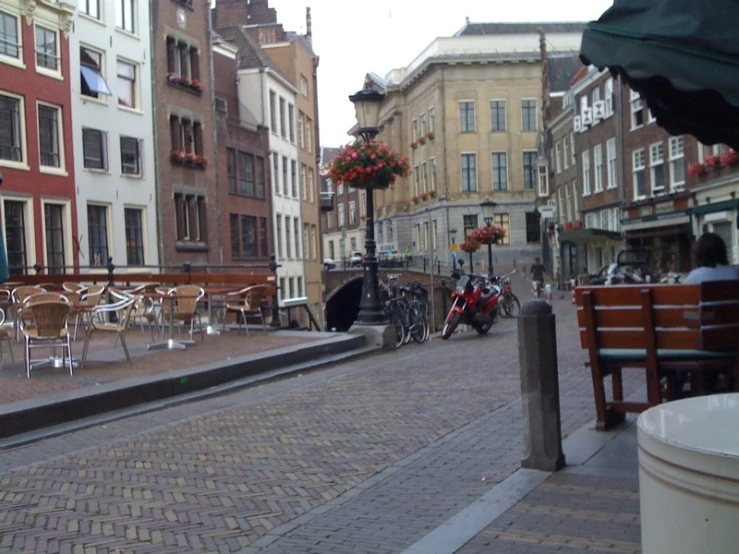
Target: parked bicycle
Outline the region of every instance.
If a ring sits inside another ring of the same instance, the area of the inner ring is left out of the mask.
[[[510,280],[510,276],[516,273],[516,270],[513,271],[505,275],[491,278],[492,281],[497,283],[502,289],[502,293],[499,302],[500,312],[503,317],[518,317],[521,307],[518,297],[512,292],[512,288]]]
[[[381,294],[383,298],[383,306],[390,325],[395,329],[396,339],[396,348],[409,343],[411,339],[420,344],[429,339],[430,331],[428,320],[428,302],[425,289],[417,282],[413,282],[405,286],[400,286],[394,283],[387,284],[381,283]]]

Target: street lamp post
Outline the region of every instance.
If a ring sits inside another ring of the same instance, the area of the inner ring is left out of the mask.
[[[380,299],[379,288],[378,265],[374,232],[374,201],[373,188],[367,188],[366,195],[365,250],[362,295],[358,317],[358,322],[366,324],[381,324],[387,321]],[[372,142],[379,132],[379,123],[380,107],[386,95],[371,88],[367,82],[361,91],[348,97],[355,107],[358,126],[358,133],[365,142]]]
[[[483,219],[488,227],[490,227],[494,220],[494,210],[498,203],[487,199],[481,203]],[[492,244],[488,243],[488,270],[489,276],[493,274]]]

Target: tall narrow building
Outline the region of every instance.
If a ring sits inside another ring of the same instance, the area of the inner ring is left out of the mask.
[[[150,3],[153,47],[151,79],[154,89],[154,126],[157,160],[157,187],[159,248],[164,265],[178,265],[188,262],[194,265],[221,264],[224,258],[220,242],[223,235],[216,176],[217,169],[215,117],[213,107],[212,69],[210,65],[210,23],[211,9],[209,3],[190,0],[158,0]]]
[[[154,129],[152,110],[152,96],[149,5],[131,0],[98,0],[93,2],[80,2],[78,16],[70,42],[71,80],[74,132],[74,154],[78,219],[81,223],[77,244],[80,250],[80,266],[90,266],[91,271],[105,268],[109,259],[123,271],[146,265],[158,265],[156,185]]]

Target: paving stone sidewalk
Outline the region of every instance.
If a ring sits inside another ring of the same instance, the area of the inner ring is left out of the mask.
[[[0,454],[0,552],[196,552],[401,552],[510,475],[518,466],[521,456],[521,425],[515,320],[498,325],[490,337],[460,336],[448,342],[437,341],[226,396],[144,414]],[[568,434],[593,418],[592,389],[577,335],[572,307],[563,302],[556,304],[564,432]],[[627,375],[625,393],[635,389],[639,380]]]

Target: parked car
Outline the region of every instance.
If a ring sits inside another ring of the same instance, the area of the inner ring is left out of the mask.
[[[364,257],[362,251],[354,251],[350,253],[349,262],[351,267],[357,267],[362,265]]]
[[[381,267],[403,267],[403,257],[401,253],[397,250],[386,250],[384,251],[378,252],[378,260]]]
[[[651,256],[651,251],[647,249],[629,249],[620,251],[617,257],[617,261],[601,269],[598,273],[590,278],[589,285],[603,285],[636,284],[654,281],[649,264]]]
[[[337,265],[337,262],[330,258],[324,258],[323,261],[323,266],[325,270],[328,270],[335,269]]]

